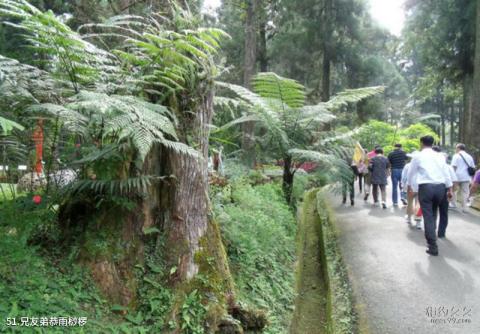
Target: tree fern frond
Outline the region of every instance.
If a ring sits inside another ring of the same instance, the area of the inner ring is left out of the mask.
[[[29,112],[37,113],[41,113],[46,115],[55,117],[59,117],[64,124],[73,132],[85,132],[85,128],[88,122],[88,118],[74,110],[58,105],[50,103],[44,103],[42,104],[38,104],[32,105],[26,109]]]
[[[0,116],[0,127],[3,132],[4,135],[7,135],[11,130],[16,129],[23,131],[24,129],[25,128],[21,125],[15,122],[8,119],[4,118]]]
[[[244,115],[240,117],[239,117],[228,123],[223,125],[215,130],[217,131],[216,132],[224,131],[236,125],[241,124],[248,122],[257,122],[261,121],[261,118],[257,115]]]
[[[278,100],[292,108],[299,108],[305,105],[305,88],[295,80],[284,78],[272,72],[258,73],[252,80],[252,84],[255,92],[262,97],[269,99],[274,99]]]
[[[293,149],[288,151],[296,160],[303,161],[313,161],[319,163],[321,169],[323,173],[328,175],[333,182],[346,182],[350,183],[353,178],[353,171],[347,163],[345,158],[331,153],[322,153],[317,151],[309,150],[305,150]]]
[[[366,87],[355,89],[348,89],[342,92],[337,94],[327,102],[324,103],[327,110],[335,110],[347,105],[350,103],[355,103],[367,98],[384,92],[385,86],[375,86],[373,87]]]
[[[225,88],[229,90],[234,93],[244,101],[252,106],[262,109],[273,115],[275,112],[274,110],[270,109],[264,98],[257,94],[251,91],[244,87],[238,85],[222,82],[216,82],[215,84],[220,87]]]
[[[64,192],[73,195],[84,192],[90,192],[92,191],[99,194],[117,195],[127,195],[134,196],[143,195],[147,194],[150,186],[153,182],[157,182],[168,177],[164,177],[145,175],[144,176],[132,177],[125,179],[92,180],[80,180],[71,184],[64,188]]]
[[[99,81],[104,81],[114,72],[118,70],[118,66],[107,66],[114,64],[116,60],[114,56],[108,52],[98,48],[94,45],[83,40],[79,34],[73,31],[64,23],[57,19],[52,12],[41,12],[26,1],[22,0],[13,1],[9,0],[3,0],[0,4],[0,19],[3,18],[12,26],[25,31],[27,36],[26,40],[30,42],[32,48],[47,56],[46,66],[47,71],[55,73],[69,80],[76,91],[83,85],[95,84]],[[101,71],[107,67],[109,71]]]

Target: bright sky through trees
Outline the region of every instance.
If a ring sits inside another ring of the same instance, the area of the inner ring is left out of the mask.
[[[391,32],[396,35],[400,35],[402,29],[404,24],[404,11],[402,7],[405,0],[370,0],[371,12],[372,16],[383,26]],[[204,11],[212,11],[216,8],[221,5],[221,0],[204,0]]]
[[[400,34],[404,24],[405,14],[403,7],[405,0],[370,0],[370,4],[371,8],[370,12],[374,19],[378,21],[380,24],[386,28],[392,33],[398,36]]]

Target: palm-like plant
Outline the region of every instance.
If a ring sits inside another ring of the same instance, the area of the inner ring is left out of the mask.
[[[323,130],[325,124],[336,118],[332,112],[350,103],[354,103],[383,91],[383,87],[369,87],[357,89],[347,90],[333,97],[330,101],[320,103],[316,105],[305,105],[305,88],[296,81],[284,78],[274,73],[260,73],[252,80],[253,92],[243,87],[225,83],[217,84],[234,92],[248,109],[248,113],[223,126],[220,130],[247,121],[257,121],[267,132],[257,140],[263,143],[267,143],[268,150],[275,159],[283,159],[284,168],[283,177],[283,187],[287,201],[290,202],[294,175],[304,161],[316,161],[337,181],[351,176],[351,171],[345,160],[350,153],[331,145],[332,141],[340,142],[350,136],[341,137]]]

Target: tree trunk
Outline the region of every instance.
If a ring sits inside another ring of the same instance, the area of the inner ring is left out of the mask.
[[[455,141],[455,119],[456,121],[455,112],[455,102],[453,102],[450,107],[450,146],[454,147],[453,146]]]
[[[475,47],[474,68],[473,84],[472,95],[472,101],[470,110],[469,115],[469,123],[474,131],[470,131],[467,140],[468,149],[475,155],[477,159],[480,158],[480,131],[477,130],[480,129],[480,0],[477,0],[476,29]]]
[[[443,97],[441,93],[439,86],[437,89],[437,96],[436,100],[437,108],[437,114],[440,115],[441,120],[440,129],[441,146],[445,146],[446,138],[446,111],[444,107],[443,101]]]
[[[250,81],[252,77],[256,72],[257,41],[256,34],[256,18],[257,4],[258,0],[249,0],[247,4],[246,14],[245,29],[245,45],[244,68],[244,86],[250,89]]]
[[[197,116],[192,129],[195,137],[194,141],[199,145],[200,158],[179,154],[170,150],[165,150],[164,154],[166,165],[162,175],[173,175],[175,180],[173,184],[165,185],[160,192],[160,200],[163,210],[161,219],[166,236],[167,262],[173,267],[177,267],[175,275],[174,284],[181,283],[192,279],[199,271],[199,263],[196,263],[196,255],[202,248],[202,239],[206,237],[209,223],[210,204],[208,194],[208,176],[207,172],[209,125],[212,119],[213,111],[213,93],[209,92],[202,97],[202,102],[197,111]],[[218,263],[218,265],[225,267],[226,263]],[[216,245],[221,248],[221,244]]]
[[[330,99],[330,91],[331,85],[330,81],[331,75],[332,48],[333,36],[333,0],[325,0],[323,20],[323,52],[322,75],[322,91],[321,98],[324,103]]]
[[[250,81],[256,72],[257,50],[256,28],[257,26],[256,21],[256,15],[258,0],[249,0],[247,4],[245,27],[245,44],[244,67],[244,86],[251,89],[251,85]],[[243,124],[243,131],[242,148],[244,152],[244,161],[248,167],[252,167],[256,164],[255,143],[254,130],[255,126],[255,122],[247,122]]]
[[[468,142],[468,138],[470,137],[471,129],[471,119],[472,99],[473,79],[471,74],[466,74],[463,80],[463,111],[461,115],[460,142],[464,143]]]
[[[238,325],[228,322],[224,317],[228,310],[235,307],[233,282],[230,274],[226,255],[218,226],[212,218],[208,190],[207,160],[208,156],[209,126],[212,120],[213,108],[213,91],[205,89],[195,110],[195,119],[190,122],[188,131],[193,141],[198,145],[199,157],[188,156],[164,147],[156,146],[149,154],[144,165],[143,175],[170,176],[169,180],[151,186],[147,195],[129,200],[136,205],[135,209],[128,209],[113,201],[98,208],[95,194],[84,196],[76,202],[70,199],[61,209],[60,216],[65,243],[69,245],[76,243],[80,250],[79,261],[91,270],[94,279],[99,288],[112,303],[128,306],[134,308],[137,304],[137,290],[140,285],[134,272],[136,265],[143,265],[146,254],[146,243],[153,241],[156,246],[154,252],[164,260],[168,284],[180,297],[196,289],[204,296],[210,296],[208,303],[214,303],[207,316],[207,321],[210,328],[222,327],[231,329]],[[131,165],[125,165],[120,173],[124,179],[134,170]],[[145,230],[154,227],[160,230],[159,234],[144,234]],[[178,309],[174,309],[171,314],[175,319]],[[202,274],[202,281],[196,279],[198,273]],[[203,284],[205,279],[210,284]]]
[[[290,156],[285,156],[284,158],[284,162],[283,179],[282,186],[285,198],[287,203],[291,205],[292,195],[294,177],[294,173],[292,171],[292,157]]]
[[[456,140],[457,138],[457,142],[464,142],[463,138],[464,134],[464,128],[465,102],[464,103],[465,97],[465,91],[463,94],[463,99],[462,103],[459,103],[458,110],[458,124],[457,126],[458,130]]]
[[[260,72],[267,72],[268,70],[268,66],[267,45],[266,26],[267,24],[265,15],[264,13],[264,17],[262,17],[262,19],[259,24],[259,35],[260,39],[259,44],[259,50],[258,55],[259,53]]]

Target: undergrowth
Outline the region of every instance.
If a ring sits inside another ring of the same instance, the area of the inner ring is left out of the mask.
[[[280,185],[275,183],[253,186],[244,181],[239,180],[227,187],[214,190],[212,196],[216,216],[221,226],[232,273],[236,284],[240,301],[255,308],[265,310],[268,315],[269,325],[264,333],[287,333],[292,314],[294,302],[294,279],[295,243],[296,226],[294,214],[286,203]]]
[[[43,206],[34,206],[30,198],[20,197],[16,201],[4,202],[0,208],[0,285],[0,333],[64,333],[67,328],[56,326],[30,328],[17,326],[7,326],[7,318],[16,318],[16,322],[20,323],[22,317],[36,318],[39,322],[41,317],[78,317],[87,317],[86,325],[82,327],[69,327],[68,331],[76,333],[93,333],[110,329],[113,323],[118,323],[118,319],[110,318],[109,305],[97,292],[90,278],[80,267],[53,253],[46,253],[40,245],[33,244],[32,240],[43,239],[45,230],[55,234],[54,226],[55,212]],[[120,332],[122,325],[116,324],[118,331],[113,330],[110,332]],[[47,243],[53,240],[42,240]]]

